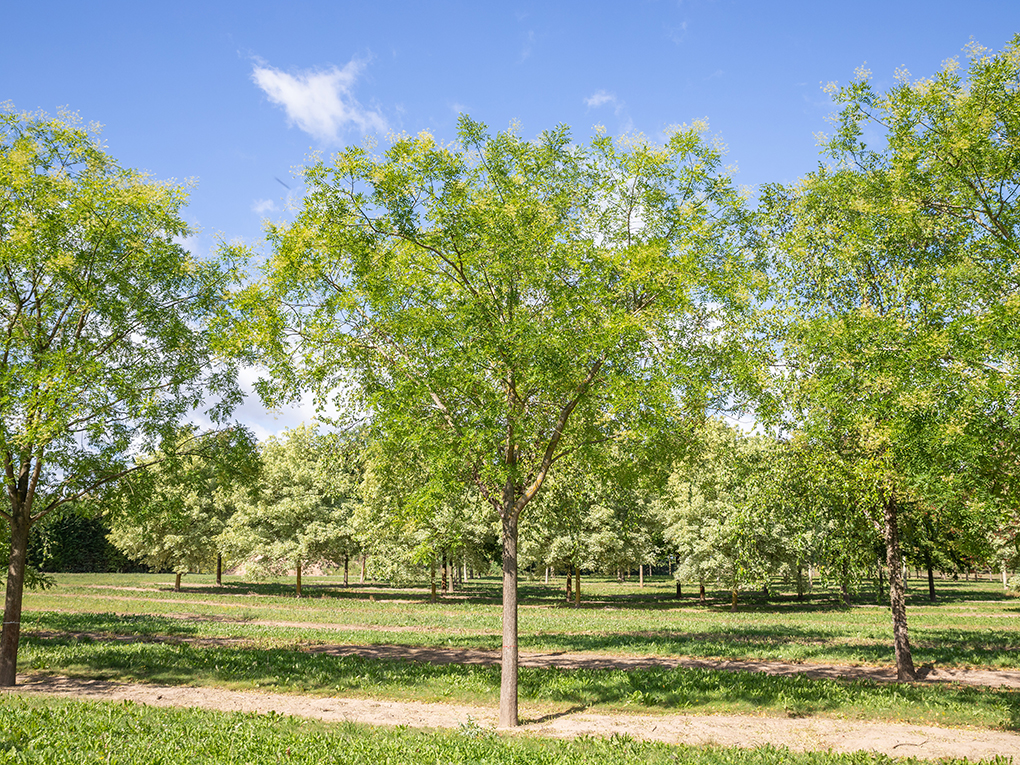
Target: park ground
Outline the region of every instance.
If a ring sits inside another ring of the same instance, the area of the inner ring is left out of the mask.
[[[706,606],[689,596],[676,600],[673,582],[660,578],[639,583],[594,579],[584,583],[582,607],[567,607],[557,582],[523,582],[521,617],[521,732],[574,740],[557,746],[593,747],[592,739],[682,750],[689,762],[740,746],[753,753],[804,752],[813,757],[838,757],[840,752],[876,752],[895,757],[946,758],[1020,757],[1020,600],[1007,597],[997,582],[940,580],[938,601],[928,602],[926,586],[913,579],[908,604],[915,658],[924,679],[908,686],[891,682],[892,653],[888,612],[867,589],[850,608],[819,587],[803,603],[777,585],[767,601],[758,593],[731,612],[728,593],[712,593]],[[368,738],[405,748],[412,728],[451,729],[444,739],[414,739],[416,750],[447,752],[468,740],[472,747],[519,747],[521,738],[494,734],[498,693],[499,591],[496,579],[476,579],[432,604],[426,589],[354,584],[346,588],[335,576],[307,579],[300,601],[286,579],[253,584],[229,577],[218,587],[209,576],[187,575],[181,592],[172,592],[172,575],[61,575],[52,589],[26,596],[18,691],[0,700],[10,730],[17,720],[38,720],[40,709],[64,735],[100,740],[95,724],[111,735],[111,703],[139,741],[152,713],[164,729],[172,706],[242,715],[260,713],[257,725],[286,726],[285,719],[314,720],[328,732],[343,724],[343,736],[358,738],[348,723],[397,726],[387,737]],[[39,738],[3,741],[10,751],[28,752]],[[655,761],[654,752],[641,750],[634,761]],[[533,750],[526,761],[543,761]],[[492,753],[481,761],[504,761]]]

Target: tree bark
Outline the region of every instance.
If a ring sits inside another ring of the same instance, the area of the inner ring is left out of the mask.
[[[676,599],[681,599],[682,597],[682,586],[680,581],[676,581]]]
[[[643,564],[639,564],[639,586],[644,588],[644,571]]]
[[[734,582],[731,588],[731,612],[735,612],[737,610],[738,600],[738,588],[736,582]]]
[[[503,553],[503,591],[501,685],[499,711],[499,726],[506,728],[518,727],[518,578],[517,563],[518,517],[514,510],[513,492],[508,488],[504,502],[504,510],[501,514]]]
[[[174,592],[180,592],[182,575],[180,572],[175,572],[175,577]]]
[[[216,570],[216,585],[221,587],[222,583],[222,555],[218,553],[217,555]]]
[[[575,607],[580,607],[581,603],[581,571],[579,566],[575,565],[574,569],[575,571],[575,584],[574,591]]]
[[[933,569],[930,564],[927,567],[927,572],[929,596],[929,600],[932,602],[936,602],[936,595],[934,574]]]
[[[804,581],[803,566],[798,564],[797,571],[797,578],[796,582],[797,586],[797,597],[798,601],[803,601],[804,597]]]
[[[12,503],[10,554],[7,578],[2,633],[0,637],[0,687],[13,687],[16,683],[17,658],[20,636],[20,626],[27,555],[28,534],[31,524],[29,509],[17,503]]]
[[[568,565],[566,573],[565,592],[565,600],[568,605],[572,603],[572,567]]]
[[[365,584],[367,557],[364,553],[361,558],[360,584]]]
[[[345,554],[344,559],[344,570],[343,585],[345,588],[349,586],[349,556]]]
[[[699,580],[699,601],[701,605],[707,605],[706,592],[704,580]]]
[[[302,566],[301,561],[298,561],[296,565],[296,597],[299,598],[302,596],[302,583],[301,579],[302,571]]]
[[[897,674],[898,681],[916,681],[916,673],[909,644],[902,562],[898,531],[898,508],[895,500],[892,496],[885,498],[883,510],[883,528],[887,551],[887,562],[889,574],[889,584]]]

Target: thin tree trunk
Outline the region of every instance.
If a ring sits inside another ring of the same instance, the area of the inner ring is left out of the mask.
[[[840,590],[842,601],[845,606],[851,606],[851,599],[849,585],[849,572],[848,563],[844,560],[841,567],[840,578]]]
[[[545,584],[548,585],[550,580],[550,568],[547,566],[545,569]]]
[[[180,572],[175,572],[175,577],[174,592],[180,592],[182,575]]]
[[[302,596],[302,584],[301,580],[302,570],[302,564],[300,560],[296,563],[296,597],[299,598]]]
[[[361,558],[360,584],[364,584],[366,576],[366,571],[367,557],[364,553]]]
[[[30,510],[21,503],[12,503],[11,537],[2,632],[0,636],[0,687],[13,687],[16,683],[17,657],[18,653],[25,573],[27,558],[28,533],[31,525]]]
[[[567,567],[565,589],[565,599],[568,605],[572,603],[572,567],[568,565]]]
[[[448,570],[446,553],[444,552],[441,559],[441,575],[440,590],[445,595],[448,591]]]
[[[738,600],[738,590],[737,583],[734,581],[731,588],[731,612],[735,612],[737,610]]]
[[[575,607],[580,607],[581,603],[581,571],[579,566],[575,565],[574,569],[575,571],[575,584],[574,591]]]
[[[505,728],[516,728],[518,724],[518,578],[517,564],[518,517],[514,512],[514,492],[509,480],[504,495],[504,510],[502,514],[503,572],[503,623],[499,725]]]
[[[1008,584],[1006,564],[1004,561],[1002,564],[1001,573],[1002,583],[1004,592],[1008,591]]]
[[[431,591],[430,602],[435,603],[437,602],[436,564],[434,555],[431,560],[430,573]]]
[[[890,497],[885,500],[883,511],[884,521],[883,528],[887,551],[887,562],[889,573],[889,584],[897,674],[897,679],[901,681],[916,681],[916,673],[909,644],[902,562],[898,530],[898,509],[894,498]]]
[[[682,586],[680,581],[676,581],[676,599],[682,599]]]
[[[877,603],[881,605],[884,595],[884,570],[882,566],[878,564],[877,591]]]
[[[349,586],[349,556],[345,554],[344,559],[344,570],[343,585],[345,588]]]
[[[707,604],[705,584],[703,579],[699,581],[699,601],[702,606]]]
[[[804,591],[804,574],[802,565],[798,565],[797,570],[797,577],[796,581],[797,587],[797,597],[798,601],[803,601],[805,592]]]
[[[639,586],[644,588],[644,571],[643,564],[639,564]]]

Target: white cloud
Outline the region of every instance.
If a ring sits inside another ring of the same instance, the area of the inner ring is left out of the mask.
[[[616,105],[617,101],[615,95],[610,93],[605,90],[599,90],[591,96],[583,100],[589,108],[596,108],[609,103]]]
[[[386,120],[379,112],[364,108],[352,95],[353,87],[364,66],[362,62],[354,59],[341,69],[335,67],[325,70],[305,70],[290,74],[266,65],[255,65],[251,78],[264,91],[271,102],[284,108],[290,122],[319,140],[330,142],[338,140],[340,131],[349,126],[356,126],[362,133],[387,130]]]
[[[253,212],[259,215],[264,215],[267,213],[278,210],[276,204],[273,200],[265,199],[254,201],[251,208]]]

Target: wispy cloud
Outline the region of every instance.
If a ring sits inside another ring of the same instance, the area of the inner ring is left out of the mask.
[[[252,79],[265,93],[271,102],[283,107],[290,122],[319,140],[326,142],[337,141],[341,131],[352,125],[363,133],[387,130],[386,120],[380,113],[363,107],[353,96],[353,87],[364,67],[363,62],[354,59],[342,68],[312,69],[288,73],[260,63],[253,68]]]
[[[606,104],[613,104],[615,107],[618,103],[615,95],[603,89],[597,91],[589,97],[584,99],[585,104],[590,108],[597,108]]]
[[[686,37],[687,33],[688,25],[687,21],[683,21],[678,25],[665,27],[666,37],[674,43],[678,45],[682,43]]]
[[[536,35],[533,30],[529,30],[526,34],[525,41],[520,54],[520,61],[522,62],[529,58],[533,50],[536,39]]]
[[[268,199],[254,200],[251,208],[253,212],[261,216],[267,213],[275,211],[278,209],[276,203],[272,200]]]

